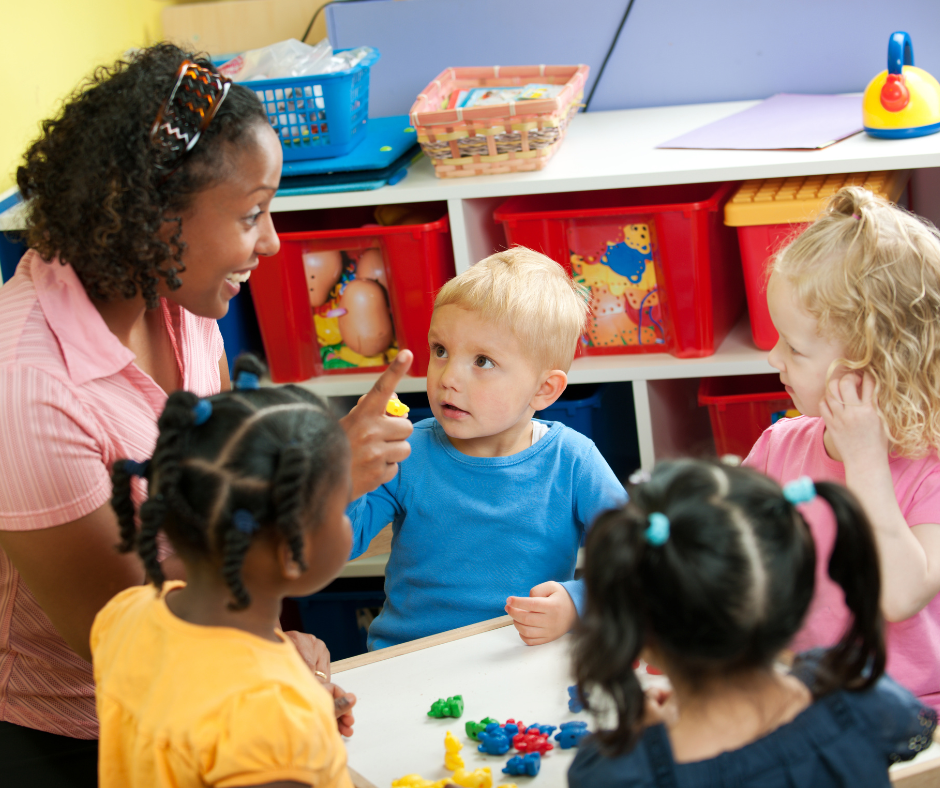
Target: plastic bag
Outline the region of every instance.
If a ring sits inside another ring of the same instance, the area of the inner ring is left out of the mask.
[[[295,39],[289,39],[269,46],[242,53],[220,67],[219,72],[237,82],[286,77],[308,76],[345,70],[352,68],[373,51],[370,47],[363,47],[334,54],[328,39],[324,39],[314,46],[307,45]]]

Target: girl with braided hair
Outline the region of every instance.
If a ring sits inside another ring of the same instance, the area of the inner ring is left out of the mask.
[[[351,492],[348,440],[322,400],[299,387],[257,388],[257,369],[240,357],[235,366],[235,391],[203,399],[185,390],[172,393],[158,422],[159,434],[153,456],[146,464],[122,459],[113,465],[114,507],[119,519],[122,553],[137,551],[152,585],[129,589],[117,595],[96,617],[91,635],[100,728],[100,786],[119,788],[221,785],[259,786],[312,785],[327,788],[350,786],[344,747],[337,731],[336,710],[340,707],[339,731],[351,735],[353,697],[333,686],[333,698],[314,677],[278,625],[283,597],[313,594],[336,576],[351,552],[351,529],[345,511]],[[185,566],[187,581],[167,581],[159,559],[159,543],[164,534]],[[148,479],[148,496],[136,513],[132,493],[135,474]]]
[[[576,634],[574,668],[581,694],[601,719],[612,703],[616,725],[583,741],[567,776],[570,788],[752,786],[756,788],[889,788],[888,765],[909,759],[930,745],[938,714],[886,675],[878,554],[871,526],[857,498],[841,485],[802,478],[783,487],[756,471],[691,460],[658,464],[651,477],[632,486],[626,507],[603,513],[587,536],[585,561],[587,611]],[[816,547],[803,513],[817,499],[830,509],[837,527],[828,571],[851,613],[846,630],[833,648],[798,654],[789,674],[774,665],[803,622],[813,595]],[[641,657],[667,675],[673,690],[643,691],[634,662]]]
[[[60,107],[25,153],[16,178],[26,206],[26,240],[31,247],[0,291],[0,756],[4,786],[91,788],[96,785],[98,728],[88,637],[94,616],[115,593],[145,581],[139,556],[114,551],[119,526],[110,504],[112,468],[117,458],[152,456],[157,436],[157,420],[171,394],[181,388],[206,398],[229,388],[229,368],[217,322],[254,268],[279,249],[269,207],[280,180],[282,148],[254,91],[221,78],[207,59],[163,42],[94,72]],[[349,439],[355,497],[395,477],[398,463],[409,455],[410,421],[385,416],[385,405],[411,361],[411,352],[403,351],[360,405],[340,422]],[[313,669],[329,674],[329,655],[324,645],[309,635],[298,635],[296,643]],[[162,571],[180,577],[180,562],[165,556]],[[135,499],[139,505],[144,487],[134,484]]]

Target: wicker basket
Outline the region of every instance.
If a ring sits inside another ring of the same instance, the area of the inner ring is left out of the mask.
[[[563,141],[570,117],[579,109],[589,68],[585,66],[539,66],[449,68],[438,76],[419,96],[411,109],[410,116],[423,150],[433,160],[436,176],[444,178],[538,170],[544,167]],[[552,99],[538,99],[469,108],[440,109],[454,90],[493,86],[522,86],[530,83],[566,85],[560,95]]]

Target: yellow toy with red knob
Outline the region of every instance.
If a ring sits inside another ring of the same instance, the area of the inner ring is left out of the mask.
[[[940,84],[932,75],[913,65],[913,51],[909,33],[900,31],[892,34],[889,40],[888,55],[888,69],[877,75],[868,85],[863,96],[863,127],[869,135],[880,138],[895,139],[923,136],[940,131]]]

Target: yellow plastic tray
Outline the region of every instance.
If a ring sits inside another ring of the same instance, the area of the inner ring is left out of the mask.
[[[910,170],[875,172],[805,176],[750,180],[743,183],[725,207],[725,224],[729,226],[746,226],[812,222],[819,213],[826,199],[844,186],[859,185],[894,203],[905,189],[910,176]]]

